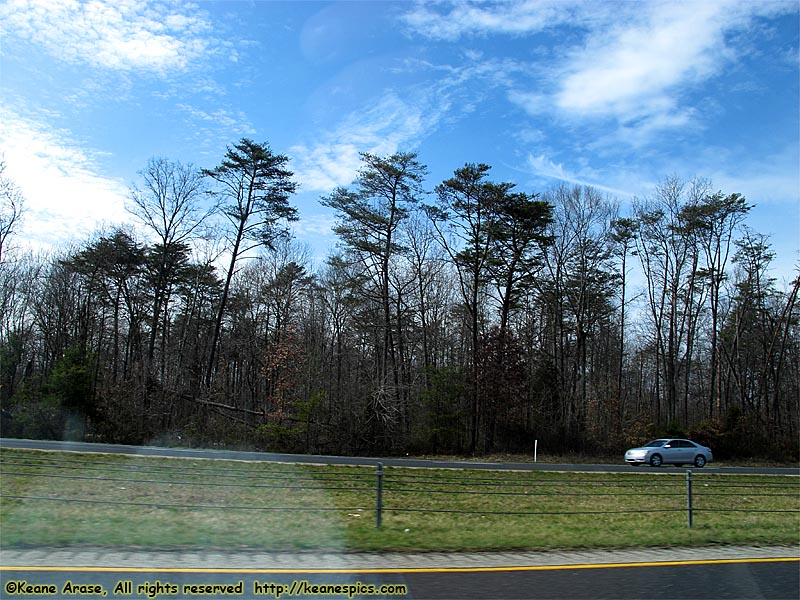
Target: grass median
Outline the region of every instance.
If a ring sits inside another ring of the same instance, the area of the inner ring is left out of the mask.
[[[693,471],[693,528],[688,527],[686,474],[682,471],[641,469],[626,473],[523,472],[384,468],[381,528],[376,527],[376,468],[371,468],[48,452],[0,449],[0,543],[3,547],[86,545],[170,548],[357,551],[362,550],[434,551],[620,547],[707,544],[800,543],[800,478],[792,476],[723,475]]]

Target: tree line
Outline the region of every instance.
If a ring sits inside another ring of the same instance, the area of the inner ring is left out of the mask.
[[[431,190],[425,189],[427,169],[416,153],[361,154],[361,168],[350,186],[337,188],[319,201],[335,213],[338,243],[322,266],[313,267],[308,251],[290,235],[299,213],[290,201],[297,186],[287,158],[265,144],[243,139],[231,146],[217,167],[202,170],[160,157],[150,160],[131,189],[128,208],[141,228],[116,227],[53,253],[33,254],[8,247],[23,208],[19,192],[0,168],[0,281],[0,401],[3,435],[132,443],[198,443],[309,453],[528,453],[537,439],[545,452],[615,452],[656,435],[686,435],[712,446],[720,456],[788,455],[797,459],[800,382],[799,276],[783,290],[769,274],[774,255],[767,238],[745,224],[751,205],[739,194],[716,191],[706,179],[664,178],[649,197],[635,200],[625,216],[616,200],[591,187],[560,185],[538,193],[520,192],[513,183],[493,181],[489,165],[467,163]]]

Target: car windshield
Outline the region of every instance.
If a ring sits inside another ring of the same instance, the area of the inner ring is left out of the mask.
[[[660,439],[662,440],[654,440],[644,445],[643,447],[661,447],[665,444],[667,440],[666,440]]]

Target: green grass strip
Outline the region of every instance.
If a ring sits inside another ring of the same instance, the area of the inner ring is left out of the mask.
[[[345,551],[455,551],[725,544],[797,544],[800,540],[800,476],[724,475],[693,470],[694,527],[687,527],[686,477],[683,473],[636,470],[630,473],[581,473],[538,471],[463,471],[384,467],[382,528],[376,528],[376,468],[113,455],[99,455],[0,449],[0,544],[4,547],[39,546],[133,546],[157,549],[188,548]]]

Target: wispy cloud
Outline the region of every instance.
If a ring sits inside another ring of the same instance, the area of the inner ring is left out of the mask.
[[[458,121],[468,115],[496,89],[508,87],[513,73],[525,68],[513,60],[482,59],[479,55],[469,53],[465,65],[436,65],[414,58],[392,66],[396,73],[413,72],[424,82],[406,88],[401,93],[394,89],[388,89],[374,98],[367,99],[362,109],[347,114],[328,131],[322,134],[313,142],[294,145],[289,151],[293,166],[305,191],[330,192],[334,187],[347,185],[354,179],[360,166],[359,152],[385,155],[400,151],[413,151],[423,139],[433,135],[442,124]]]
[[[198,143],[205,147],[210,147],[218,145],[218,140],[230,135],[243,136],[256,136],[256,130],[247,116],[242,110],[230,110],[221,108],[210,111],[204,110],[192,105],[180,103],[175,107],[185,114],[191,122],[189,129]]]
[[[698,175],[707,178],[713,183],[713,187],[727,193],[740,192],[757,205],[800,207],[800,147],[795,143],[791,143],[766,156],[743,155],[741,151],[711,146],[699,149],[692,156],[677,155],[656,161],[640,161],[632,164],[633,170],[623,162],[601,170],[591,168],[585,159],[573,157],[573,165],[555,161],[545,152],[528,153],[523,170],[540,179],[561,181],[578,185],[589,185],[621,197],[644,196],[651,194],[659,180],[669,173],[688,180]]]
[[[407,151],[417,145],[423,134],[428,134],[434,128],[444,112],[444,107],[421,103],[411,104],[390,91],[363,111],[354,112],[348,115],[329,132],[322,135],[319,140],[307,145],[301,144],[293,146],[289,152],[298,180],[302,182],[303,191],[329,192],[338,186],[345,186],[353,181],[360,166],[360,151],[381,155],[388,155],[400,150]]]
[[[617,140],[637,147],[664,131],[696,125],[701,115],[688,101],[688,93],[736,61],[738,51],[730,35],[747,31],[757,17],[796,11],[796,4],[789,2],[754,2],[747,0],[721,0],[717,2],[689,2],[605,3],[556,0],[542,1],[476,3],[465,2],[419,3],[404,15],[403,21],[415,34],[436,40],[455,41],[461,38],[491,35],[530,36],[564,25],[570,25],[574,37],[564,40],[564,50],[544,62],[532,59],[528,75],[510,81],[507,99],[533,116],[554,115],[561,119],[594,121],[606,120],[620,128]]]
[[[616,187],[610,187],[599,182],[600,178],[591,176],[580,172],[574,172],[563,165],[555,162],[544,154],[528,154],[526,165],[527,171],[537,178],[545,180],[554,180],[581,186],[589,186],[616,196],[627,197],[633,197],[635,193]]]
[[[211,25],[196,5],[171,2],[154,4],[132,0],[94,0],[86,2],[71,0],[9,0],[0,6],[0,33],[5,37],[18,37],[40,45],[58,59],[73,63],[86,63],[97,67],[121,71],[146,71],[162,74],[185,69],[189,64],[215,49],[217,42],[210,37]]]
[[[671,2],[636,5],[636,12],[631,12],[590,32],[583,45],[570,51],[565,62],[555,72],[555,90],[550,100],[560,114],[578,118],[607,118],[619,124],[625,134],[621,139],[628,139],[634,145],[664,130],[686,127],[695,122],[698,115],[696,109],[688,104],[686,92],[720,73],[738,58],[736,49],[729,43],[730,33],[748,29],[755,17],[789,8],[788,3],[722,1],[718,2]]]
[[[529,0],[522,2],[510,2],[474,3],[458,1],[433,4],[426,2],[417,3],[415,7],[403,16],[403,22],[416,33],[434,39],[453,41],[465,36],[494,33],[511,34],[529,34],[571,21],[575,18],[578,3],[567,0]]]
[[[19,187],[25,199],[27,213],[19,234],[22,241],[41,247],[55,247],[92,233],[100,223],[117,224],[129,220],[130,216],[124,208],[127,189],[123,182],[99,175],[98,157],[90,154],[71,139],[69,132],[53,130],[36,121],[19,117],[16,113],[0,107],[0,150],[5,156],[8,169],[7,174]]]

